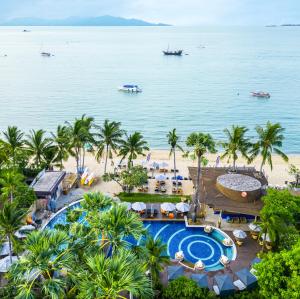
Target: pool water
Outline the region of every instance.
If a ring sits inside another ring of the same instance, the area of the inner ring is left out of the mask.
[[[147,229],[148,233],[152,235],[156,239],[160,238],[167,246],[167,253],[171,258],[175,258],[175,253],[179,251],[183,251],[185,257],[185,261],[194,264],[199,260],[204,262],[206,271],[215,271],[223,268],[219,261],[221,255],[225,255],[230,259],[232,259],[234,255],[234,249],[231,247],[226,247],[222,244],[222,240],[227,236],[219,230],[215,230],[209,234],[204,232],[203,227],[186,227],[185,222],[165,221],[144,221],[144,225]],[[49,221],[45,228],[53,229],[56,224],[66,224],[66,210],[64,210]],[[126,240],[135,245],[140,245],[145,237],[135,240],[132,236]],[[70,207],[72,209],[80,206],[80,202]],[[80,218],[80,222],[84,221],[84,218]]]

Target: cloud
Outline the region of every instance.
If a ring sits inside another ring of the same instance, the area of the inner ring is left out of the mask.
[[[72,16],[96,16],[108,14],[116,16],[131,17],[139,18],[151,21],[162,22],[181,25],[216,24],[262,24],[288,22],[299,22],[300,18],[300,0],[0,0],[0,16],[1,20],[22,17],[61,18]]]

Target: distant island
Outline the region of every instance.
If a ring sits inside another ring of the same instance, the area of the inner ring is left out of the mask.
[[[300,24],[282,24],[281,26],[285,27],[296,26],[300,26]]]
[[[71,17],[64,19],[51,19],[29,18],[18,18],[9,20],[4,22],[0,22],[0,26],[169,26],[171,25],[160,23],[152,23],[137,19],[129,19],[125,18],[106,15],[107,16],[91,17]]]

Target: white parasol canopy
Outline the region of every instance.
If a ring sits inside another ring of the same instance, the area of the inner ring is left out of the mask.
[[[127,210],[131,210],[132,206],[130,202],[121,202],[120,204],[124,206],[126,206]]]
[[[9,242],[7,241],[3,243],[1,248],[0,251],[0,256],[4,256],[9,255]]]
[[[237,229],[233,231],[233,234],[236,238],[241,239],[245,239],[247,236],[247,234],[242,230]]]
[[[168,167],[169,164],[163,161],[164,162],[159,163],[159,167],[161,168],[165,168]]]
[[[146,204],[142,202],[136,202],[132,204],[132,209],[136,211],[142,211],[146,209]]]
[[[7,256],[6,257],[0,260],[0,272],[4,273],[8,272],[8,271],[12,264],[16,262],[18,260],[17,256],[12,256],[12,262],[11,264],[10,258],[11,257]]]
[[[171,203],[164,203],[162,204],[161,205],[161,209],[165,211],[169,211],[170,212],[175,210],[175,205]]]
[[[271,241],[270,237],[268,233],[265,233],[261,235],[261,239],[264,241],[268,242],[272,242]]]
[[[150,167],[153,168],[158,168],[159,167],[159,163],[158,163],[154,161],[151,163],[150,162]]]
[[[158,181],[162,181],[166,180],[166,175],[162,174],[159,174],[155,176],[155,179]]]
[[[186,203],[181,202],[176,204],[176,209],[181,212],[188,212],[190,208],[188,204]]]
[[[252,222],[253,223],[251,223],[247,226],[249,227],[251,231],[258,232],[262,231],[261,230],[261,227],[258,225]]]
[[[196,270],[201,270],[205,268],[205,267],[204,263],[200,260],[199,260],[195,263],[194,268]]]

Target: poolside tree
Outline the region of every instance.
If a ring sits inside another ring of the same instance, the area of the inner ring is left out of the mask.
[[[145,268],[151,273],[151,277],[154,288],[155,287],[159,281],[159,273],[163,270],[166,265],[170,264],[170,258],[167,254],[167,245],[163,243],[160,239],[155,239],[151,236],[149,235],[146,239],[146,240],[140,245],[146,249],[144,251],[145,255],[143,257]]]
[[[149,147],[147,146],[147,142],[144,140],[143,135],[139,132],[134,132],[133,134],[127,135],[126,133],[126,139],[121,141],[120,146],[119,156],[121,156],[121,160],[126,159],[124,158],[128,157],[128,167],[131,167],[132,165],[133,160],[137,158],[138,155],[146,156],[145,155],[144,151],[148,151]]]
[[[2,209],[0,209],[0,233],[2,237],[6,237],[8,241],[9,245],[9,251],[10,261],[12,262],[13,249],[13,245],[14,243],[17,247],[18,240],[15,234],[19,229],[22,226],[24,218],[25,217],[27,213],[27,209],[23,209],[19,207],[14,203],[5,202]]]
[[[232,158],[233,164],[233,169],[235,172],[236,168],[236,161],[238,158],[238,152],[240,152],[243,157],[247,159],[248,159],[248,152],[251,147],[251,144],[249,139],[245,137],[245,135],[248,130],[246,127],[242,126],[237,126],[233,125],[230,129],[225,128],[224,132],[227,138],[226,142],[221,142],[221,146],[223,147],[224,151],[224,152],[221,157],[222,159],[227,157],[228,159],[228,163]]]
[[[68,133],[70,140],[70,148],[69,148],[71,155],[75,157],[77,173],[79,174],[84,167],[86,147],[88,145],[92,145],[94,142],[93,134],[91,131],[94,118],[85,116],[83,114],[81,118],[76,118],[73,123],[67,122],[68,128]]]
[[[295,183],[297,187],[300,183],[300,169],[295,166],[296,165],[291,164],[289,167],[289,174],[293,176],[294,176],[295,180]]]
[[[184,152],[183,148],[179,145],[179,137],[176,132],[176,131],[175,127],[173,130],[169,131],[169,133],[167,134],[168,142],[169,146],[170,144],[170,151],[169,155],[171,156],[173,153],[173,161],[174,173],[174,177],[177,184],[176,166],[176,149],[180,150],[180,151]]]
[[[24,179],[25,179],[23,175],[14,170],[4,170],[0,175],[0,181],[2,197],[3,197],[10,200],[10,202],[12,202],[17,192],[18,187],[23,186],[24,184]]]
[[[206,153],[215,153],[216,151],[215,142],[213,138],[210,134],[201,133],[201,132],[197,133],[195,132],[190,134],[187,138],[186,143],[187,146],[192,148],[194,154],[197,158],[197,171],[196,192],[193,202],[194,213],[196,214],[199,206],[200,206],[201,183],[201,163],[203,158]]]
[[[11,268],[10,274],[10,278],[17,288],[17,298],[64,298],[68,290],[68,281],[66,277],[71,271],[75,271],[75,263],[74,256],[70,253],[69,246],[69,239],[68,234],[62,231],[53,230],[34,231],[26,237],[24,246],[26,250],[26,254]]]
[[[287,162],[288,158],[280,149],[282,145],[284,138],[283,131],[284,133],[284,128],[278,123],[273,124],[268,121],[265,127],[257,126],[256,131],[258,135],[258,141],[254,144],[252,150],[249,152],[251,153],[250,160],[252,160],[260,154],[262,158],[260,169],[261,174],[263,170],[263,167],[267,162],[270,166],[271,170],[273,169],[272,156],[273,152],[279,155],[283,160]]]
[[[63,126],[59,125],[57,128],[55,133],[51,132],[51,136],[52,143],[54,146],[56,150],[56,154],[54,158],[54,161],[59,163],[59,167],[61,171],[63,168],[63,161],[65,161],[68,159],[69,155],[70,144],[68,130],[67,126]]]
[[[137,298],[153,298],[153,293],[150,282],[145,273],[143,266],[135,256],[134,254],[126,250],[119,250],[112,258],[107,258],[105,254],[101,253],[96,255],[87,257],[84,265],[78,265],[78,270],[74,274],[76,285],[78,292],[77,298],[91,299],[96,298],[115,299],[119,298],[122,299],[127,298],[124,293],[129,292]]]
[[[26,148],[34,160],[35,164],[36,169],[37,168],[41,167],[44,160],[45,151],[49,148],[51,144],[51,140],[50,139],[45,137],[45,131],[41,129],[37,130],[31,130],[30,134],[26,136],[28,137],[25,141],[27,148]]]
[[[20,151],[24,150],[24,133],[15,126],[9,126],[6,131],[3,132],[4,140],[6,148],[8,151],[9,155],[12,160],[12,165],[15,166],[16,164],[17,156]]]
[[[113,121],[110,122],[107,118],[104,122],[103,126],[95,126],[98,131],[94,134],[97,139],[96,143],[97,147],[96,158],[99,163],[104,154],[105,156],[104,174],[106,174],[107,164],[107,162],[108,158],[112,159],[112,156],[114,152],[116,154],[118,148],[121,142],[124,131],[120,128],[122,123]]]

